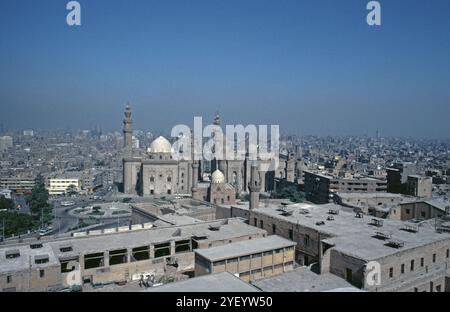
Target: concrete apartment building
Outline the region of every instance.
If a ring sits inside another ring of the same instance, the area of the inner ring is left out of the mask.
[[[0,136],[0,152],[4,152],[13,147],[13,138],[10,136]]]
[[[413,163],[407,162],[398,162],[393,164],[390,168],[387,169],[387,191],[391,193],[396,193],[407,194],[407,186],[408,176],[416,174],[417,168]]]
[[[48,183],[48,187],[47,189],[49,193],[49,195],[62,195],[66,193],[71,187],[74,187],[74,191],[79,192],[81,191],[81,183],[80,179],[76,178],[50,178]]]
[[[381,218],[389,218],[400,219],[396,217],[398,209],[400,209],[400,204],[412,202],[416,200],[416,198],[400,194],[388,193],[336,193],[334,197],[335,203],[354,210],[363,212],[365,214]]]
[[[276,235],[273,235],[268,237],[255,240],[247,240],[216,247],[212,248],[195,250],[195,275],[199,276],[224,272],[229,272],[234,274],[246,282],[252,281],[293,270],[295,254],[294,250],[296,243]]]
[[[443,224],[441,231],[436,231],[433,222],[412,223],[393,220],[384,220],[361,214],[342,211],[340,206],[334,204],[320,205],[296,204],[285,207],[269,207],[250,210],[250,224],[258,226],[271,234],[279,235],[296,242],[296,261],[301,265],[314,265],[321,274],[331,273],[343,279],[358,288],[369,291],[444,291],[446,283],[446,272],[450,263],[450,226]],[[380,275],[372,274],[373,261],[379,265]]]
[[[391,217],[400,220],[423,220],[436,218],[440,218],[450,214],[450,200],[445,198],[430,198],[428,199],[416,199],[416,200],[400,204],[398,209],[394,209],[391,214]]]
[[[427,177],[416,175],[409,175],[407,178],[407,194],[418,197],[431,197],[432,195],[432,179],[431,177]]]
[[[387,191],[387,183],[385,180],[368,177],[358,177],[346,178],[317,173],[309,171],[305,171],[304,174],[306,198],[311,201],[317,204],[325,204],[333,201],[333,197],[335,193],[383,193]]]
[[[35,184],[35,182],[34,178],[30,178],[17,176],[18,177],[0,177],[0,188],[4,189],[8,189],[17,193],[20,194],[31,192],[31,191]]]
[[[266,236],[266,231],[252,227],[237,219],[228,219],[223,221],[205,222],[181,226],[173,226],[130,231],[126,228],[119,228],[115,233],[110,230],[96,231],[89,233],[79,233],[76,237],[24,242],[18,244],[4,245],[0,246],[0,291],[46,291],[68,286],[71,279],[78,270],[81,284],[92,284],[116,282],[126,282],[139,279],[143,276],[155,275],[163,276],[169,267],[181,273],[194,271],[194,249],[208,248],[245,240],[262,238]]]

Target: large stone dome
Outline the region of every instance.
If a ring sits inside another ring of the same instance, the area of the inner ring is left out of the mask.
[[[149,149],[151,153],[171,153],[172,151],[172,146],[169,141],[165,138],[161,136],[160,136],[152,142]]]
[[[225,177],[223,173],[219,170],[217,170],[213,172],[211,178],[211,182],[215,184],[224,183],[225,183]]]

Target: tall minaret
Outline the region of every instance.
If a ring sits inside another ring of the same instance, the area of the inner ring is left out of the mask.
[[[199,164],[195,159],[192,164],[192,189],[191,187],[192,194],[192,198],[197,199],[198,199],[196,195],[197,195],[198,189],[199,171]]]
[[[249,206],[250,210],[251,210],[259,208],[259,199],[261,188],[261,184],[259,172],[258,165],[256,161],[253,161],[251,166],[251,170],[250,181],[248,186],[250,191],[250,201]]]
[[[124,126],[123,130],[124,138],[124,148],[129,149],[133,148],[132,147],[132,126],[131,109],[128,103],[127,103],[124,114],[125,114],[125,118],[123,122]]]
[[[219,169],[219,162],[215,157],[211,162],[211,172],[215,171],[215,170]],[[220,127],[221,126],[221,122],[219,112],[216,112],[213,124],[216,126]],[[214,144],[212,150],[215,154],[216,150],[216,143],[218,143],[214,141]],[[213,140],[215,140],[216,135],[216,131],[214,131],[211,136]]]

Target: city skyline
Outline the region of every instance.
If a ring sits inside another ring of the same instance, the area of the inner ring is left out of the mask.
[[[133,107],[135,128],[167,132],[176,124],[190,124],[195,115],[211,121],[218,110],[225,124],[280,124],[282,133],[304,135],[373,135],[378,129],[383,136],[448,139],[450,110],[448,85],[450,70],[449,20],[445,17],[450,8],[447,1],[435,1],[431,7],[424,1],[382,2],[382,25],[374,28],[366,24],[366,1],[353,0],[344,6],[332,1],[286,1],[282,3],[254,1],[221,3],[213,1],[178,2],[136,1],[133,7],[127,6],[125,1],[81,1],[82,26],[70,28],[65,22],[67,1],[18,1],[2,3],[0,12],[1,44],[0,63],[3,69],[0,75],[1,104],[3,111],[0,121],[6,129],[52,129],[56,128],[85,129],[97,124],[106,131],[117,129],[116,122],[128,100]]]

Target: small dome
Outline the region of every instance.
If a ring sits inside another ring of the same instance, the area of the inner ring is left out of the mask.
[[[150,148],[150,152],[153,153],[171,153],[172,151],[172,146],[169,141],[165,138],[161,136],[160,136],[151,143]]]
[[[213,172],[211,178],[211,182],[215,184],[224,183],[225,183],[225,177],[223,173],[219,170],[217,170]]]

